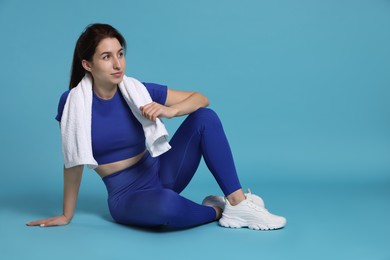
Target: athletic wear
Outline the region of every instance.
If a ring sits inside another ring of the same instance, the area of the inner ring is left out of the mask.
[[[187,228],[216,220],[216,213],[213,208],[195,203],[178,194],[186,187],[194,175],[202,157],[224,193],[228,195],[241,188],[237,175],[231,151],[221,123],[217,115],[213,110],[206,108],[201,108],[187,116],[170,141],[172,148],[167,152],[156,158],[151,157],[147,151],[143,157],[136,165],[104,177],[103,180],[107,188],[109,209],[114,220],[122,224],[148,227],[164,225],[175,228]],[[145,140],[140,125],[124,102],[118,90],[114,97],[109,100],[103,100],[94,95],[92,111],[92,142],[94,157],[101,164],[117,161],[131,157],[142,152],[145,148]],[[161,104],[165,104],[167,93],[167,87],[155,84],[151,85],[145,84],[153,100]],[[61,119],[62,108],[67,96],[65,92],[61,99],[57,120]]]
[[[208,196],[202,201],[202,205],[211,206],[213,207],[216,206],[224,210],[225,206],[225,199],[223,196],[219,196],[212,195]],[[265,207],[265,205],[263,199],[257,195],[251,193],[250,189],[249,188],[247,193],[245,193],[246,198],[251,201],[256,205],[261,207]]]
[[[134,156],[142,152],[145,148],[145,138],[142,126],[131,111],[120,91],[118,89],[114,95],[110,100],[102,99],[93,92],[92,111],[92,130],[91,134],[92,140],[93,155],[98,164],[105,164],[126,159]],[[144,83],[144,84],[151,96],[153,101],[161,104],[165,104],[167,93],[167,86],[150,83]],[[61,97],[58,108],[58,112],[56,119],[60,122],[65,103],[69,93],[69,89]]]
[[[195,203],[178,194],[186,187],[194,175],[202,156],[223,191],[227,195],[241,188],[234,166],[229,147],[220,122],[215,112],[206,108],[201,108],[189,115],[178,129],[171,141],[172,149],[160,156],[155,158],[146,153],[136,165],[122,171],[106,176],[103,180],[107,188],[109,197],[108,202],[111,214],[115,221],[123,224],[141,226],[157,226],[164,225],[175,228],[186,228],[214,221],[217,215],[213,208]]]
[[[161,165],[159,158],[153,158],[147,152],[141,160],[135,165],[127,169],[104,177],[103,180],[107,188],[108,194],[108,203],[110,212],[114,220],[119,223],[127,225],[150,227],[165,226],[176,228],[185,228],[210,222],[215,220],[216,214],[213,208],[199,205],[179,195],[177,191],[164,187],[163,180],[164,176],[159,173],[159,169]]]
[[[278,229],[284,227],[286,223],[286,218],[272,214],[266,209],[257,205],[251,200],[247,198],[238,204],[234,206],[230,205],[229,200],[226,200],[225,209],[223,212],[222,217],[219,221],[219,224],[224,227],[236,228],[247,227],[251,229],[258,230],[265,230]]]
[[[260,207],[265,207],[265,204],[262,198],[255,194],[252,194],[250,189],[249,188],[246,194],[245,192],[246,199],[247,199],[252,202],[256,205]]]
[[[205,197],[203,201],[202,200],[202,205],[213,207],[218,207],[224,210],[225,205],[225,201],[223,196],[219,196],[212,195]]]

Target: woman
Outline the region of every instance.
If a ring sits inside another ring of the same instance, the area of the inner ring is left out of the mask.
[[[166,226],[172,228],[187,228],[219,220],[220,225],[226,227],[247,227],[258,230],[278,229],[283,227],[286,222],[285,218],[271,214],[265,208],[261,198],[250,193],[245,194],[241,188],[228,142],[221,123],[215,112],[207,108],[209,99],[200,93],[173,90],[161,85],[148,83],[143,84],[153,101],[138,108],[142,118],[137,120],[135,112],[129,108],[127,101],[119,87],[125,76],[126,62],[124,54],[126,47],[125,39],[116,29],[106,24],[92,24],[80,35],[75,48],[69,90],[61,96],[56,119],[61,122],[61,131],[68,124],[61,121],[68,98],[73,88],[77,89],[87,76],[92,78],[92,102],[91,137],[93,156],[98,165],[95,170],[101,177],[107,188],[109,210],[114,220],[121,224],[145,227]],[[189,114],[171,139],[170,144],[173,148],[153,158],[145,147],[145,135],[140,122],[146,119],[155,122],[162,118],[171,118]],[[55,217],[30,222],[26,225],[43,227],[68,224],[73,217],[83,170],[83,164],[64,167],[64,189],[63,214]],[[202,156],[226,197],[218,196],[207,196],[201,205],[191,201],[179,195],[188,184],[195,173]]]

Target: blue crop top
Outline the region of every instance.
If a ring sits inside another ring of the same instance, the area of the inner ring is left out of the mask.
[[[118,89],[114,96],[108,100],[102,99],[93,92],[92,113],[92,127],[91,134],[93,155],[98,164],[104,164],[123,160],[134,156],[142,152],[145,148],[145,138],[142,126],[132,113],[121,93]],[[151,83],[143,83],[148,91],[153,101],[161,104],[165,104],[167,95],[167,86]],[[61,120],[64,107],[70,90],[61,95],[58,107],[58,113],[56,117],[57,122]]]

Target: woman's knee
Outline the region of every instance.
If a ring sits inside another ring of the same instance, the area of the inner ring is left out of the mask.
[[[198,121],[204,124],[215,124],[220,125],[221,123],[220,119],[218,115],[213,109],[209,108],[199,108],[199,109],[191,113],[189,117],[190,118],[193,120]]]

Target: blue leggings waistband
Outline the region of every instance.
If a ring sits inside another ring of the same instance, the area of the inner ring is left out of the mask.
[[[107,189],[109,196],[110,197],[116,194],[120,191],[126,188],[131,189],[137,190],[143,188],[147,186],[155,187],[160,187],[160,183],[158,181],[158,166],[159,162],[157,158],[150,156],[149,152],[146,152],[140,160],[135,164],[127,168],[114,173],[104,177],[102,179]]]

